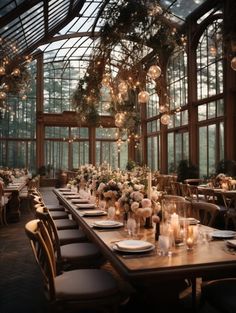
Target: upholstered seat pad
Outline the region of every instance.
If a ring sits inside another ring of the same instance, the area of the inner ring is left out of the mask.
[[[219,280],[213,281],[208,283],[202,288],[203,296],[206,300],[208,302],[214,307],[221,312],[229,313],[236,312],[236,303],[235,299],[236,291],[236,279],[221,279]]]
[[[51,204],[53,205],[46,204],[47,209],[50,211],[65,211],[65,208],[64,207],[60,205],[56,205],[54,204],[55,205]]]
[[[50,214],[52,218],[56,220],[57,219],[63,219],[68,218],[68,213],[66,212],[54,211],[50,211]]]
[[[61,253],[62,259],[68,260],[69,262],[75,260],[79,259],[79,261],[83,259],[94,258],[95,258],[94,261],[96,261],[96,258],[100,256],[101,254],[100,250],[99,249],[95,244],[91,243],[87,242],[89,243],[74,243],[61,246],[60,251],[61,249]]]
[[[68,219],[60,219],[54,220],[55,225],[58,230],[73,229],[78,228],[78,225],[76,221],[72,220],[71,220],[67,218]]]
[[[77,301],[108,297],[118,292],[118,288],[117,284],[115,280],[111,274],[103,270],[99,269],[80,269],[78,270],[74,270],[67,272],[65,272],[61,275],[55,277],[55,282],[56,298],[59,300],[79,300]]]
[[[61,245],[70,243],[77,242],[87,241],[87,238],[83,231],[80,229],[67,229],[65,230],[58,230],[58,235],[60,242]]]

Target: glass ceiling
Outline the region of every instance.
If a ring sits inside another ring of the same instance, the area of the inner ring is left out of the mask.
[[[25,0],[0,0],[0,36],[5,42],[17,45],[19,53],[26,54],[38,51],[44,51],[44,61],[46,62],[73,60],[83,60],[88,61],[94,44],[94,40],[99,33],[104,21],[100,15],[107,3],[118,2],[114,0],[50,0],[46,1],[38,0],[31,1]],[[171,19],[179,24],[183,23],[188,15],[206,0],[160,0],[160,4],[169,14]],[[146,5],[149,1],[151,4],[153,0],[143,0]],[[50,41],[50,45],[46,43]]]

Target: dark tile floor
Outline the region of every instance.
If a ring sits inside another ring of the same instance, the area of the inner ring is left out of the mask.
[[[36,263],[28,240],[24,231],[24,226],[26,222],[34,218],[33,214],[28,208],[22,208],[22,210],[20,222],[4,226],[0,226],[0,313],[32,313],[49,313],[49,306],[43,292],[43,287],[41,278],[41,274]],[[139,294],[135,294],[128,303],[120,308],[120,313],[126,313],[134,311],[140,311],[141,308],[145,309],[145,302],[140,303],[141,298]],[[193,312],[191,305],[190,289],[186,289],[183,293],[181,298],[180,305],[181,312],[187,313]],[[49,188],[43,188],[41,191],[47,204],[55,203],[56,198]],[[165,313],[170,312],[168,309],[160,310],[157,302],[157,309],[151,312]],[[158,298],[158,293],[156,295]]]

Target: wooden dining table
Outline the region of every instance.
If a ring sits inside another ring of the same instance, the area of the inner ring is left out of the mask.
[[[115,242],[130,238],[124,227],[108,229],[99,229],[95,228],[93,223],[98,220],[107,219],[107,216],[97,217],[87,217],[83,216],[84,210],[77,209],[76,205],[71,202],[71,199],[67,199],[59,189],[53,189],[60,203],[70,211],[74,219],[76,219],[81,228],[85,231],[89,239],[96,243],[107,258],[122,277],[136,287],[149,288],[156,285],[163,286],[166,284],[170,287],[175,282],[187,279],[193,280],[200,277],[231,277],[236,271],[236,253],[227,247],[225,240],[199,240],[192,250],[188,250],[185,245],[171,248],[171,254],[163,256],[158,253],[158,242],[155,242],[154,228],[146,229],[142,227],[137,235],[137,239],[148,241],[156,245],[156,250],[145,254],[137,253],[128,253],[118,252],[114,250]],[[214,229],[202,225],[198,225],[200,234],[213,232]]]

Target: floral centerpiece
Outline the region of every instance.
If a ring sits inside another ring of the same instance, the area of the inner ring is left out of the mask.
[[[100,199],[104,199],[107,203],[107,207],[111,206],[115,206],[115,202],[121,197],[122,193],[122,183],[116,181],[111,179],[107,183],[101,182],[98,187],[97,192],[100,198]]]
[[[3,182],[5,186],[6,186],[11,183],[13,182],[12,176],[12,172],[10,170],[6,170],[0,169],[0,178]]]
[[[144,185],[140,184],[136,184],[130,181],[123,183],[123,189],[121,197],[118,200],[119,207],[125,211],[123,212],[127,214],[129,213],[133,213],[135,214],[137,210],[141,205],[141,201],[143,200],[144,196]]]

